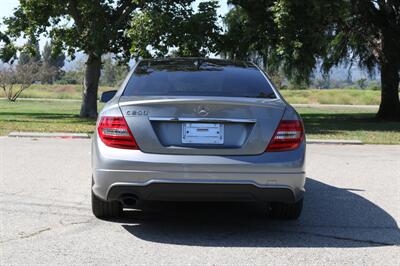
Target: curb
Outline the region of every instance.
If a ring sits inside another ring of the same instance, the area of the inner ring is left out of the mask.
[[[51,138],[72,139],[90,139],[91,135],[90,134],[82,133],[52,133],[32,132],[12,132],[8,134],[8,137],[23,138]],[[362,145],[363,143],[362,141],[358,140],[331,140],[313,139],[309,139],[305,142],[308,144],[324,144],[347,145]]]
[[[51,98],[18,98],[18,102],[19,100],[26,101],[65,101],[76,102],[80,102],[83,100],[79,99],[67,99]],[[1,97],[0,96],[0,100],[7,100],[7,98]]]
[[[374,109],[378,109],[379,107],[379,105],[354,105],[336,104],[291,104],[292,106],[296,108],[329,108],[357,108]]]
[[[363,145],[363,142],[359,140],[330,140],[314,139],[305,140],[307,144],[322,144],[343,145]]]
[[[380,105],[361,105],[341,104],[308,104],[295,103],[291,104],[293,107],[304,108],[361,108],[378,109]],[[18,98],[18,100],[25,101],[65,101],[76,102],[80,102],[83,100],[79,99],[69,99],[49,98]],[[7,98],[1,97],[0,96],[0,100],[7,100]]]
[[[12,132],[8,134],[8,137],[25,138],[53,138],[72,139],[89,139],[92,137],[88,134],[84,133],[51,133],[31,132]]]

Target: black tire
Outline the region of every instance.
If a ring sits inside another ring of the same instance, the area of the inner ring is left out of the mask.
[[[122,206],[120,202],[114,201],[105,201],[100,199],[94,195],[93,191],[91,192],[92,204],[92,211],[94,215],[98,218],[116,218],[120,216],[122,212]]]
[[[274,202],[270,204],[270,217],[274,219],[297,220],[300,216],[302,211],[303,205],[303,199],[302,199],[293,204],[278,202]]]

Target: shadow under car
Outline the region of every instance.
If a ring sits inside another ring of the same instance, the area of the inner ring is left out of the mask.
[[[339,188],[308,178],[306,184],[306,189],[304,209],[301,218],[296,221],[271,220],[267,218],[266,205],[251,203],[199,203],[149,202],[138,204],[137,209],[125,211],[122,217],[113,221],[121,224],[124,229],[135,237],[152,242],[194,246],[240,247],[364,247],[400,244],[400,231],[396,222],[390,214],[372,202],[352,192],[363,192],[356,188]]]

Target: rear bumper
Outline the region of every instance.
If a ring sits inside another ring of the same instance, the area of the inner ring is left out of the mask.
[[[303,198],[305,178],[304,166],[305,160],[305,144],[293,151],[285,152],[266,153],[252,156],[211,156],[189,155],[166,155],[144,153],[138,150],[123,150],[106,147],[101,141],[97,141],[96,135],[93,140],[92,153],[93,183],[92,191],[100,198],[107,200],[119,200],[125,194],[135,194],[139,199],[148,200],[171,200],[204,201],[211,200],[236,201],[271,201],[294,202]]]
[[[156,172],[134,173],[132,172],[121,174],[121,172],[101,172],[97,171],[97,175],[94,175],[94,184],[92,188],[94,193],[105,200],[120,200],[127,195],[133,195],[140,200],[183,201],[275,201],[291,203],[295,202],[303,197],[304,189],[305,173],[277,174],[231,173],[186,173],[180,173],[174,172],[166,173]],[[262,181],[264,184],[257,183]]]
[[[140,200],[161,201],[239,201],[243,202],[248,201],[261,201],[270,202],[277,201],[291,203],[295,202],[301,198],[303,194],[299,193],[295,194],[290,188],[259,187],[251,184],[204,184],[182,183],[153,183],[145,186],[130,185],[115,185],[111,187],[107,195],[107,200],[116,200],[120,201],[127,195],[134,196]]]

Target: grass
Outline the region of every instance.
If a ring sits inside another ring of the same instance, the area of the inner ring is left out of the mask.
[[[38,84],[34,84],[23,92],[20,96],[20,98],[38,98],[61,99],[82,99],[82,85],[50,85],[46,84],[42,85]],[[99,89],[99,93],[109,90],[113,89],[112,87],[100,86]]]
[[[369,144],[400,144],[400,122],[384,122],[375,120],[375,115],[377,110],[368,108],[297,108],[303,119],[305,126],[307,137],[315,139],[334,139],[359,140]]]
[[[281,93],[287,101],[293,104],[333,104],[356,105],[378,105],[380,102],[380,91],[374,90],[343,89],[335,89],[323,90],[312,89],[308,90],[280,90]]]
[[[79,114],[80,104],[79,102],[62,101],[19,101],[12,103],[5,100],[0,100],[0,135],[5,135],[13,131],[24,131],[47,132],[77,132],[92,133],[95,125],[95,120],[81,118],[76,114]]]
[[[359,139],[365,143],[376,144],[400,144],[400,122],[380,122],[375,120],[374,117],[376,110],[373,108],[352,108],[297,108],[303,118],[308,138],[319,139]],[[93,132],[96,122],[92,119],[85,119],[78,117],[80,102],[70,101],[19,101],[12,103],[5,100],[0,100],[0,135],[5,135],[12,131],[60,132],[80,132],[89,133]]]
[[[282,90],[280,91],[286,100],[291,103],[300,104],[337,104],[360,105],[378,105],[380,101],[380,91],[376,90],[344,89],[334,89],[324,90],[310,89],[308,90]],[[23,92],[20,97],[23,98],[39,98],[62,99],[81,99],[82,89],[82,85],[44,85],[34,84]],[[103,87],[105,86],[99,88],[99,92],[101,92],[113,89],[112,87]]]

